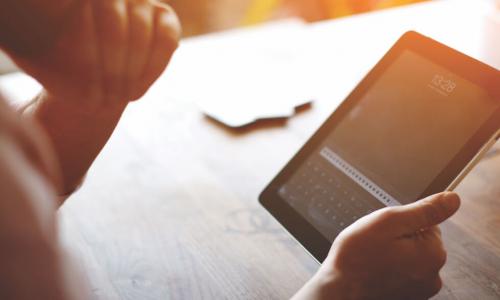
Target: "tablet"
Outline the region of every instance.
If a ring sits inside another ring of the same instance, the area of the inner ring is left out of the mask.
[[[435,193],[453,189],[484,153],[500,136],[500,72],[482,63],[415,32],[407,32],[362,81],[305,145],[273,180],[260,195],[259,201],[319,262],[326,258],[333,241],[340,232],[361,217],[386,206],[407,204]]]

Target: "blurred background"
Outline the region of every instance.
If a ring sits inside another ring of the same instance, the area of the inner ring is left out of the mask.
[[[423,2],[428,0],[162,0],[169,3],[177,12],[183,26],[184,37],[192,36],[244,26],[252,25],[273,20],[294,17],[298,17],[310,22],[347,16],[359,13],[418,2]],[[14,66],[0,50],[0,75],[17,70]]]
[[[161,0],[169,3],[177,12],[183,26],[183,37],[188,37],[240,27],[253,25],[274,20],[295,17],[301,18],[309,22],[338,18],[371,11],[420,2],[437,0]],[[0,75],[16,70],[13,64],[0,51]],[[496,1],[500,12],[500,0],[483,0],[487,1]]]
[[[299,17],[309,21],[316,21],[346,16],[359,13],[418,2],[427,0],[166,0],[177,11],[184,29],[184,36],[191,36],[243,26],[256,24],[276,19],[291,17]]]

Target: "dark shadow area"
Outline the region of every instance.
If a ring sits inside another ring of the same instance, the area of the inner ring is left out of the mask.
[[[214,118],[204,114],[205,119],[210,123],[230,134],[235,136],[239,136],[247,134],[255,131],[268,129],[280,127],[285,127],[289,119],[304,113],[308,111],[312,108],[313,104],[312,103],[309,103],[296,107],[294,116],[287,118],[258,119],[254,122],[244,126],[235,128],[228,126]]]

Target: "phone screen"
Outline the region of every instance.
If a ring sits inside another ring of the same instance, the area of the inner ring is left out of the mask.
[[[280,196],[332,242],[339,232],[359,218],[381,207],[411,203],[416,200],[458,153],[484,122],[490,118],[498,107],[498,102],[481,87],[456,75],[414,52],[406,50],[393,62],[363,96],[356,106],[343,119],[279,190]]]

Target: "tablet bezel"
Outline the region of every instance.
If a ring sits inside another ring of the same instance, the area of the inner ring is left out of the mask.
[[[500,75],[499,71],[485,64],[414,31],[410,31],[404,34],[390,50],[366,76],[342,103],[271,182],[259,196],[259,201],[286,229],[319,263],[325,259],[331,246],[331,242],[326,238],[284,200],[278,194],[278,190],[322,142],[331,131],[362,98],[365,93],[404,50],[410,50],[449,70],[455,74],[480,86],[493,96],[495,100],[500,101]],[[467,143],[418,198],[420,198],[446,190],[452,183],[456,186],[456,180],[487,143],[498,136],[500,125],[500,106],[494,113],[469,140]]]

